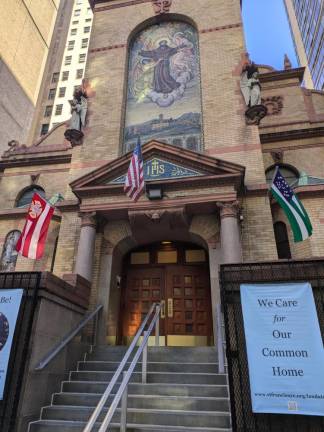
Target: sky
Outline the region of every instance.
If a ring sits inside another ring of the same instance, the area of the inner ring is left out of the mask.
[[[298,67],[297,61],[284,5],[284,0],[242,0],[243,7],[242,9],[245,32],[247,51],[250,55],[251,60],[258,64],[270,65],[276,69],[283,69],[284,54],[286,53],[290,59],[293,67]]]

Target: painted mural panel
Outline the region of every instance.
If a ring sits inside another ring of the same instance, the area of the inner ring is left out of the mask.
[[[152,26],[139,33],[131,47],[129,62],[126,115],[124,135],[124,151],[131,151],[136,143],[139,134],[143,143],[155,139],[192,150],[199,151],[202,146],[202,127],[199,54],[197,32],[193,27],[186,23],[174,21]]]
[[[22,232],[15,230],[8,233],[5,240],[3,247],[0,264],[0,271],[5,272],[11,272],[15,271],[16,261],[17,261],[18,253],[15,248],[18,240]]]

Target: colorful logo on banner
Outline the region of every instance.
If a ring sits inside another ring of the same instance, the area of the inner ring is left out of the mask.
[[[12,343],[18,314],[24,289],[14,289],[12,290],[0,290],[0,400],[3,399],[4,390],[8,367]]]
[[[269,284],[241,285],[241,296],[249,369],[252,409],[256,413],[275,413],[313,415],[324,416],[324,349],[312,289],[310,283],[290,283],[288,284]]]

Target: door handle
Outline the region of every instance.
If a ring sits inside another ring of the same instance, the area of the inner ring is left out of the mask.
[[[168,298],[168,317],[171,318],[173,317],[173,298]]]
[[[165,319],[165,300],[161,300],[161,310],[160,315],[161,319]]]

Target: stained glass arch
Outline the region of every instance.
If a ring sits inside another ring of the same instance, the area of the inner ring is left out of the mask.
[[[129,46],[129,57],[127,77],[127,94],[123,140],[123,153],[133,149],[140,135],[142,144],[154,139],[195,151],[201,151],[203,146],[202,137],[202,120],[200,78],[200,61],[198,39],[198,33],[194,26],[184,21],[170,20],[151,25],[138,31],[132,39]]]

